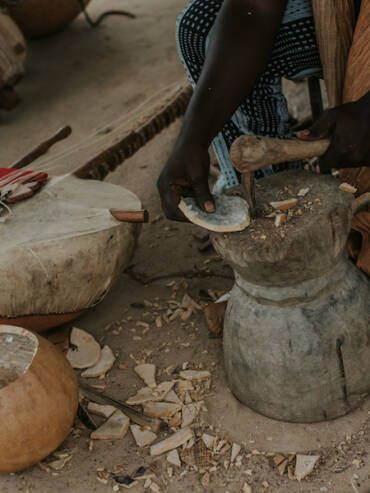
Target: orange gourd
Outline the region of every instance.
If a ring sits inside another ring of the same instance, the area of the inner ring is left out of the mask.
[[[71,366],[59,349],[40,336],[19,327],[0,325],[0,448],[0,472],[16,472],[37,463],[46,457],[62,443],[72,427],[78,406],[78,387],[76,378]]]

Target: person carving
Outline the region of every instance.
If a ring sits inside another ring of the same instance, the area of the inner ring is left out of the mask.
[[[208,148],[212,143],[222,172],[222,189],[231,188],[239,183],[239,178],[230,161],[229,150],[234,140],[242,134],[250,133],[280,138],[293,137],[288,125],[287,103],[281,89],[281,77],[296,80],[313,76],[322,77],[322,72],[319,49],[316,38],[314,17],[311,0],[193,0],[180,15],[177,22],[176,35],[179,53],[194,89],[194,93],[186,113],[178,140],[157,182],[164,212],[169,219],[182,221],[186,220],[178,207],[181,196],[194,195],[201,209],[211,213],[215,208],[208,182],[210,163]],[[297,137],[308,140],[330,136],[332,142],[321,162],[321,171],[328,172],[333,168],[370,165],[370,90],[357,101],[345,104],[327,111],[309,130],[301,131]],[[299,166],[296,162],[269,166],[255,173],[257,179],[270,174]],[[356,1],[354,7],[359,11],[361,2]],[[362,0],[369,11],[369,0]]]

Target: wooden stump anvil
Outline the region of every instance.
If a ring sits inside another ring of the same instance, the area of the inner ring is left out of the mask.
[[[338,181],[330,176],[302,171],[288,171],[264,178],[256,184],[256,217],[246,229],[240,233],[212,234],[214,247],[235,271],[235,282],[227,308],[224,325],[224,355],[227,378],[232,391],[240,401],[264,415],[281,420],[295,422],[312,422],[335,418],[344,414],[359,405],[370,390],[370,298],[368,278],[350,262],[343,250],[351,227],[353,196],[338,189]],[[280,227],[274,227],[274,220],[266,217],[268,204],[273,201],[289,198],[285,194],[297,196],[299,190],[307,187],[311,189],[306,197],[301,197],[289,220]]]

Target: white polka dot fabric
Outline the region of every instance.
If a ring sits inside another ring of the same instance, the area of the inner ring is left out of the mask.
[[[256,82],[251,94],[247,95],[231,119],[212,142],[228,189],[239,183],[238,176],[230,161],[229,150],[232,143],[238,136],[247,133],[283,138],[289,136],[287,104],[281,89],[281,78],[297,79],[321,72],[319,53],[316,42],[311,2],[307,0],[289,0],[283,18],[269,63],[264,73]],[[195,87],[204,63],[206,50],[213,25],[224,0],[193,0],[179,16],[176,28],[176,36],[179,53],[191,82]],[[284,164],[274,165],[255,173],[257,178],[292,167],[297,167],[297,164]]]

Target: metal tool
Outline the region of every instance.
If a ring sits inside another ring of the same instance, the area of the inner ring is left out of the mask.
[[[102,393],[98,392],[91,387],[79,381],[79,389],[82,395],[87,398],[93,400],[98,403],[107,405],[111,405],[119,409],[125,413],[133,422],[141,426],[149,428],[154,432],[158,432],[163,424],[157,419],[149,417],[129,406],[106,395]]]

